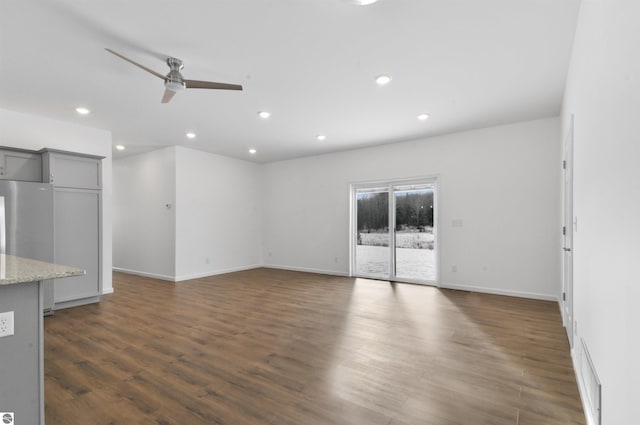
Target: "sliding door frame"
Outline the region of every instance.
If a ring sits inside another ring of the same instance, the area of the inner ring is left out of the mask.
[[[350,183],[350,213],[349,236],[350,245],[349,254],[349,276],[408,283],[436,286],[440,287],[440,275],[439,200],[439,188],[441,180],[439,174],[412,178],[376,180]],[[414,185],[429,184],[433,185],[433,199],[434,207],[433,216],[434,247],[434,258],[435,276],[434,280],[428,280],[401,278],[397,277],[395,267],[396,256],[395,252],[396,248],[396,215],[394,187],[399,186]],[[388,206],[389,210],[389,271],[388,276],[372,275],[357,273],[356,257],[357,241],[357,190],[376,187],[386,187],[389,198]]]

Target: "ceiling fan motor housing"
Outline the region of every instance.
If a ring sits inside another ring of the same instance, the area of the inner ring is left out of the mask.
[[[170,68],[170,72],[166,75],[165,82],[165,88],[175,91],[182,91],[186,89],[186,85],[183,77],[180,72],[183,68],[183,62],[179,59],[169,57],[171,58],[167,58],[167,64]]]

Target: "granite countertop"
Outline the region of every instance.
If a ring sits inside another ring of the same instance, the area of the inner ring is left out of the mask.
[[[50,263],[43,262],[15,256],[0,254],[0,286],[16,284],[36,281],[85,275],[86,271],[78,268]]]

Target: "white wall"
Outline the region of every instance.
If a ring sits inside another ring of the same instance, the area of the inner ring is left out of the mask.
[[[640,34],[638,23],[640,4],[637,0],[589,0],[582,3],[565,97],[563,123],[566,131],[571,115],[575,116],[574,142],[575,146],[574,213],[578,220],[578,229],[574,236],[574,317],[578,324],[574,360],[579,363],[580,339],[586,342],[603,386],[602,401],[603,425],[626,425],[638,422],[636,409],[640,396],[640,308],[640,272],[637,265],[640,254],[640,196],[640,120],[638,116],[640,109]]]
[[[260,266],[261,228],[260,192],[261,182],[259,165],[187,148],[174,146],[114,161],[114,267],[118,270],[174,281],[179,281]],[[166,209],[166,204],[171,204],[171,209]]]
[[[261,264],[260,254],[261,240],[261,212],[260,208],[261,194],[260,165],[183,147],[178,147],[176,161],[177,168],[176,199],[176,280],[182,280],[256,267]]]
[[[176,243],[175,231],[176,175],[176,147],[169,147],[148,153],[119,159],[113,162],[114,209],[114,269],[170,280],[174,280],[175,273]]]
[[[112,293],[112,218],[111,214],[112,194],[112,167],[111,132],[54,120],[38,116],[0,109],[0,145],[35,150],[50,148],[95,155],[104,156],[102,163],[102,197],[103,201],[102,210],[102,236],[103,293]]]
[[[348,274],[349,246],[349,183],[377,180],[439,175],[439,191],[441,281],[444,286],[557,300],[561,289],[560,246],[560,163],[561,159],[560,124],[557,118],[546,119],[455,134],[423,140],[273,163],[264,165],[263,230],[263,259],[268,266],[342,274]],[[452,228],[453,219],[463,220],[463,227]],[[450,271],[453,264],[457,266],[457,272]]]
[[[551,118],[410,142],[260,165],[181,147],[173,147],[114,161],[115,214],[114,245],[116,268],[172,280],[181,280],[254,267],[260,265],[339,274],[348,274],[349,246],[349,184],[365,181],[439,175],[441,279],[443,286],[556,300],[560,291],[560,131],[558,118]],[[463,220],[463,227],[452,227],[452,220]],[[165,209],[166,203],[174,203],[174,210]],[[451,272],[451,265],[457,265],[457,272]]]

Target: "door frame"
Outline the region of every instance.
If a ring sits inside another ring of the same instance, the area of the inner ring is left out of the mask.
[[[350,212],[349,239],[350,243],[349,256],[349,276],[416,284],[440,287],[440,271],[439,204],[439,190],[441,182],[440,176],[436,175],[397,179],[374,180],[354,183],[350,183]],[[395,225],[396,219],[394,186],[418,184],[432,183],[434,187],[434,216],[433,220],[434,226],[434,258],[435,276],[434,280],[425,280],[398,278],[395,274]],[[356,261],[357,235],[357,201],[356,197],[357,189],[376,187],[387,187],[389,198],[389,272],[388,276],[357,274]]]
[[[563,139],[562,196],[562,220],[563,226],[562,249],[562,284],[561,311],[563,321],[571,349],[574,345],[574,331],[573,266],[574,248],[573,239],[575,219],[573,210],[574,166],[574,116],[572,113],[566,135]]]

